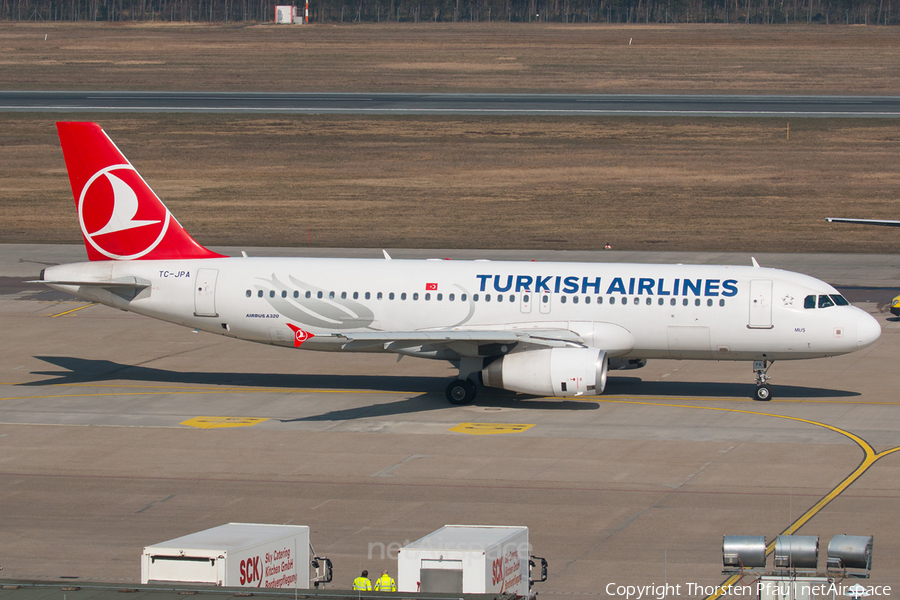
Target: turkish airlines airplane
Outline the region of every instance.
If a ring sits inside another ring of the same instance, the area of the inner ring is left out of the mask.
[[[451,404],[467,404],[476,396],[476,384],[540,396],[596,395],[605,391],[608,369],[640,368],[651,358],[752,361],[757,378],[756,400],[771,399],[767,370],[774,360],[818,358],[854,352],[875,342],[882,331],[876,319],[851,304],[829,284],[802,274],[755,266],[660,265],[595,263],[410,260],[352,259],[226,257],[204,248],[187,233],[106,134],[94,123],[62,122],[57,125],[89,262],[45,268],[39,281],[88,300],[211,333],[294,349],[355,352],[385,352],[449,361],[460,368],[458,378],[448,384],[446,395]]]

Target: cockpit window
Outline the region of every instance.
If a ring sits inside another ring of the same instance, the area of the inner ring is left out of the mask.
[[[836,305],[841,306],[846,306],[850,304],[842,295],[830,295],[830,298],[834,301]]]
[[[827,308],[835,305],[834,301],[827,295],[819,295],[818,300],[818,308]]]
[[[804,309],[816,309],[816,295],[809,295],[805,297],[804,304]]]

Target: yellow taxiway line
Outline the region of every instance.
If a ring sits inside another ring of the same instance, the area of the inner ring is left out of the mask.
[[[94,303],[90,303],[86,305],[74,308],[58,314],[50,315],[50,318],[54,318],[63,316],[94,306],[99,305],[95,301]]]

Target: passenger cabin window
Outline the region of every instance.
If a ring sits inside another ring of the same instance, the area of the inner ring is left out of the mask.
[[[296,289],[293,293],[293,298],[297,299],[298,297],[299,299],[299,291],[296,291]]]
[[[305,296],[305,298],[310,299],[311,297],[311,291],[306,291]]]
[[[284,289],[281,293],[281,297],[284,298],[288,297],[287,296],[287,291],[285,290]]]
[[[253,295],[252,294],[251,290],[247,290],[246,293],[246,297],[249,298]]]

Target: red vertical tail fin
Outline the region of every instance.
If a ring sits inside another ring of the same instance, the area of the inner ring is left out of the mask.
[[[89,260],[179,259],[214,258],[223,257],[199,245],[184,229],[106,134],[97,124],[88,122],[58,122],[57,126]]]

